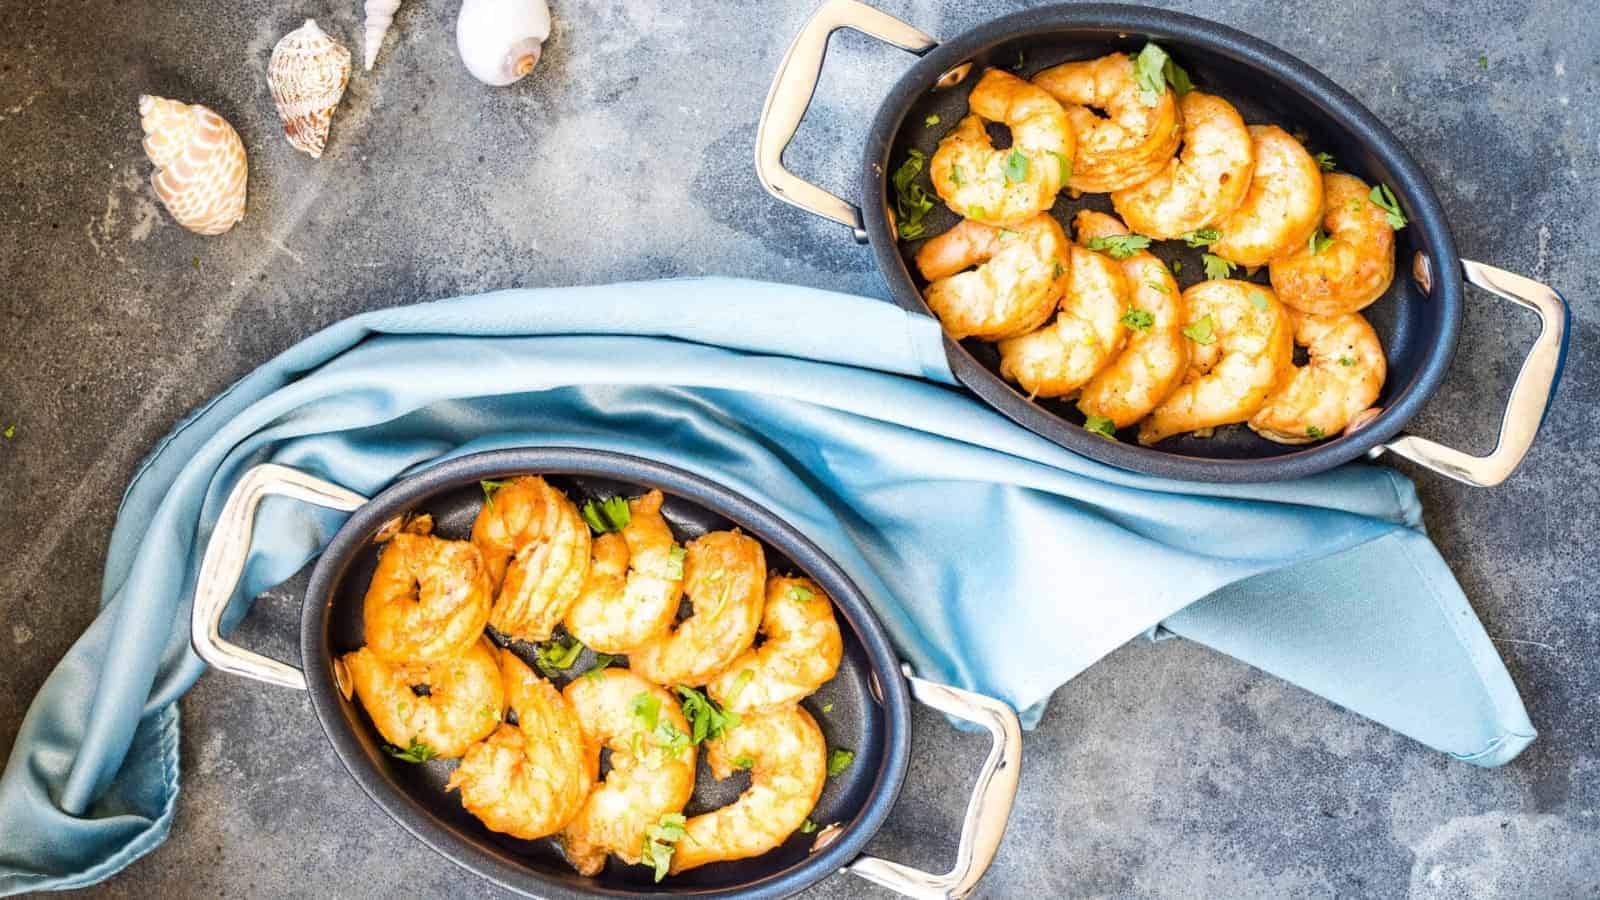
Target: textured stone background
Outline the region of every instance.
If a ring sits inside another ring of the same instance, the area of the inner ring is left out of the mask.
[[[274,40],[310,14],[358,51],[358,3],[8,0],[0,6],[0,273],[0,424],[17,426],[0,448],[0,644],[0,745],[8,745],[35,689],[92,615],[116,498],[142,454],[186,412],[276,352],[326,324],[362,310],[494,288],[717,272],[885,296],[870,256],[840,229],[772,201],[757,186],[750,163],[756,117],[774,64],[815,4],[556,0],[557,29],[535,79],[504,90],[472,82],[454,55],[452,2],[406,4],[374,74],[356,74],[320,163],[295,153],[281,138],[262,74]],[[1267,4],[1223,0],[1169,4],[1255,33],[1316,65],[1371,106],[1423,162],[1449,212],[1463,254],[1550,281],[1571,298],[1577,323],[1561,399],[1524,468],[1504,487],[1477,491],[1420,473],[1430,528],[1509,662],[1542,736],[1514,765],[1492,773],[1454,762],[1236,662],[1182,642],[1130,644],[1063,689],[1028,744],[1022,790],[1008,839],[981,893],[987,896],[1208,896],[1594,897],[1600,894],[1600,718],[1600,619],[1591,533],[1600,501],[1595,358],[1594,176],[1600,161],[1600,28],[1581,4],[1492,0]],[[185,785],[171,841],[95,891],[105,896],[480,896],[496,893],[414,842],[361,794],[330,754],[303,696],[211,674],[183,701]],[[234,122],[251,151],[249,215],[229,236],[203,239],[174,227],[150,194],[134,105],[140,91],[206,102]],[[1485,450],[1533,322],[1475,293],[1451,379],[1415,425],[1422,433]],[[790,162],[838,191],[852,190],[865,121],[909,57],[844,33]],[[983,743],[920,713],[911,778],[873,852],[934,869],[949,861],[966,793],[951,784],[976,766]],[[879,5],[937,35],[950,35],[1024,2],[881,0]],[[298,602],[286,587],[258,606],[247,638],[292,659],[286,632]],[[816,898],[879,895],[842,875],[814,890]]]

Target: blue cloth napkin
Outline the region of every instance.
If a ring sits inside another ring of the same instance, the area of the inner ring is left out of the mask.
[[[182,422],[143,463],[123,499],[108,555],[99,616],[51,675],[25,718],[0,784],[0,893],[82,886],[107,877],[159,843],[168,831],[177,791],[177,700],[204,668],[188,644],[188,616],[199,558],[227,493],[248,466],[275,460],[371,495],[399,476],[463,453],[529,444],[597,448],[647,455],[724,483],[784,516],[838,561],[859,584],[918,673],[1004,698],[1036,722],[1050,693],[1119,645],[1144,632],[1180,635],[1238,657],[1462,760],[1493,767],[1512,759],[1535,736],[1515,688],[1452,575],[1425,535],[1411,483],[1387,468],[1355,465],[1295,483],[1214,486],[1158,480],[1094,464],[1032,435],[952,386],[937,323],[878,301],[789,286],[709,279],[498,293],[369,313],[335,325],[287,350]],[[249,598],[292,575],[330,539],[341,515],[275,498],[260,507],[254,545],[230,619],[237,622]]]

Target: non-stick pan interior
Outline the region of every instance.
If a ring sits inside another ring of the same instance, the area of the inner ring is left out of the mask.
[[[1454,262],[1453,247],[1423,247],[1428,237],[1416,221],[1414,197],[1427,186],[1409,183],[1373,151],[1371,143],[1341,124],[1316,101],[1245,62],[1184,38],[1183,31],[1198,20],[1143,10],[1152,20],[1165,15],[1174,21],[1169,33],[1078,23],[1092,16],[1060,7],[1075,18],[1074,25],[1051,28],[1052,9],[1012,17],[994,28],[1014,22],[1015,35],[976,45],[957,59],[974,63],[963,82],[947,89],[932,88],[887,100],[890,105],[910,102],[890,143],[886,173],[892,173],[914,148],[931,156],[941,138],[966,114],[968,93],[986,67],[998,67],[1027,78],[1061,62],[1095,58],[1113,52],[1138,53],[1152,35],[1191,76],[1196,88],[1230,100],[1249,124],[1275,124],[1302,138],[1311,152],[1330,152],[1339,168],[1368,182],[1389,184],[1414,222],[1396,234],[1396,276],[1387,294],[1364,311],[1383,341],[1388,359],[1388,379],[1376,404],[1389,410],[1415,389],[1428,389],[1423,377],[1441,362],[1434,358],[1435,347],[1454,335],[1455,306],[1428,295],[1411,275],[1413,256],[1421,249]],[[1157,445],[1158,452],[1207,460],[1250,460],[1308,453],[1333,441],[1299,447],[1271,443],[1239,424],[1219,429],[1212,438],[1176,437]],[[1186,287],[1206,278],[1200,250],[1169,240],[1151,247],[1159,257],[1180,262],[1179,284]],[[1083,208],[1112,212],[1108,194],[1094,194],[1075,199],[1063,191],[1051,212],[1069,229],[1074,213]],[[925,286],[911,261],[921,241],[900,241],[897,257],[879,254],[901,272],[888,272],[891,286],[901,273],[919,288]],[[998,379],[998,354],[995,345],[971,338],[959,349]],[[1035,404],[1073,430],[1082,425],[1083,416],[1070,401],[1039,399]],[[929,237],[948,229],[959,219],[940,202],[926,220]],[[1232,277],[1268,284],[1266,267],[1254,272],[1238,269]],[[1015,395],[1009,403],[1025,402],[1019,390],[1008,382],[1006,387],[972,385],[978,392],[1003,390]],[[999,147],[1010,141],[1002,126],[992,127]],[[933,80],[934,69],[908,75],[896,91],[916,76]],[[1125,446],[1133,443],[1133,428],[1119,435]],[[1435,279],[1455,279],[1453,271]],[[1444,362],[1452,348],[1443,347]]]
[[[411,814],[454,832],[457,837],[500,860],[551,881],[537,892],[563,893],[558,885],[575,892],[697,892],[756,886],[777,880],[808,859],[819,833],[794,835],[781,847],[759,858],[707,866],[654,884],[649,868],[624,865],[613,857],[597,878],[582,878],[565,862],[553,840],[523,841],[492,832],[462,808],[457,794],[443,789],[456,760],[436,760],[420,765],[394,759],[357,702],[340,698],[339,713],[373,770],[407,799]],[[854,750],[854,763],[840,775],[829,778],[811,819],[820,826],[854,823],[871,801],[889,750],[891,725],[862,635],[843,609],[836,608],[844,640],[844,658],[836,677],[803,703],[821,726],[829,747]],[[325,622],[327,645],[334,656],[363,645],[362,600],[380,549],[367,534],[336,580]],[[465,539],[485,497],[476,477],[420,498],[406,511],[432,514],[438,536]],[[589,499],[641,495],[653,485],[540,471],[504,470],[482,473],[481,478],[500,480],[522,474],[540,474],[580,504]],[[710,531],[736,527],[736,523],[690,499],[669,493],[662,511],[681,543]],[[721,782],[712,777],[701,753],[696,791],[685,813],[692,815],[729,804],[749,785],[746,772]],[[770,570],[780,572],[804,571],[760,534],[752,535],[763,540]],[[593,653],[587,649],[570,670],[551,680],[561,687],[593,665]],[[507,645],[532,666],[535,662],[534,646],[520,642]],[[825,573],[804,572],[826,586]],[[321,711],[327,728],[338,727],[325,711]]]

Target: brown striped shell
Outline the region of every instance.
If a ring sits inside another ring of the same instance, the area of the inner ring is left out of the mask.
[[[228,122],[206,106],[141,94],[139,101],[144,151],[157,168],[151,179],[154,191],[178,224],[194,232],[211,235],[224,233],[243,217],[245,209],[247,168],[246,150],[238,134]]]
[[[331,117],[345,90],[351,70],[351,56],[348,50],[321,30],[313,19],[308,19],[301,27],[284,36],[274,48],[267,72],[268,85],[291,145],[315,158],[321,158],[331,125]]]

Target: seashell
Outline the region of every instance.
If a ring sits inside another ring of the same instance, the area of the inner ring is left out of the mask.
[[[400,5],[401,0],[365,0],[365,15],[364,69],[368,71],[372,70],[378,53],[385,36]]]
[[[151,180],[156,195],[179,224],[194,232],[211,235],[224,233],[243,217],[245,209],[247,168],[246,150],[237,132],[227,121],[206,106],[142,94],[139,99],[144,151],[157,168]]]
[[[550,11],[545,0],[464,0],[457,22],[458,50],[471,75],[485,83],[498,86],[509,85],[530,73],[540,58],[543,42],[548,38],[551,27]]]
[[[330,129],[332,115],[346,88],[351,68],[351,57],[348,50],[321,30],[311,18],[301,27],[285,35],[274,48],[267,72],[268,85],[291,145],[315,158],[321,158]]]

